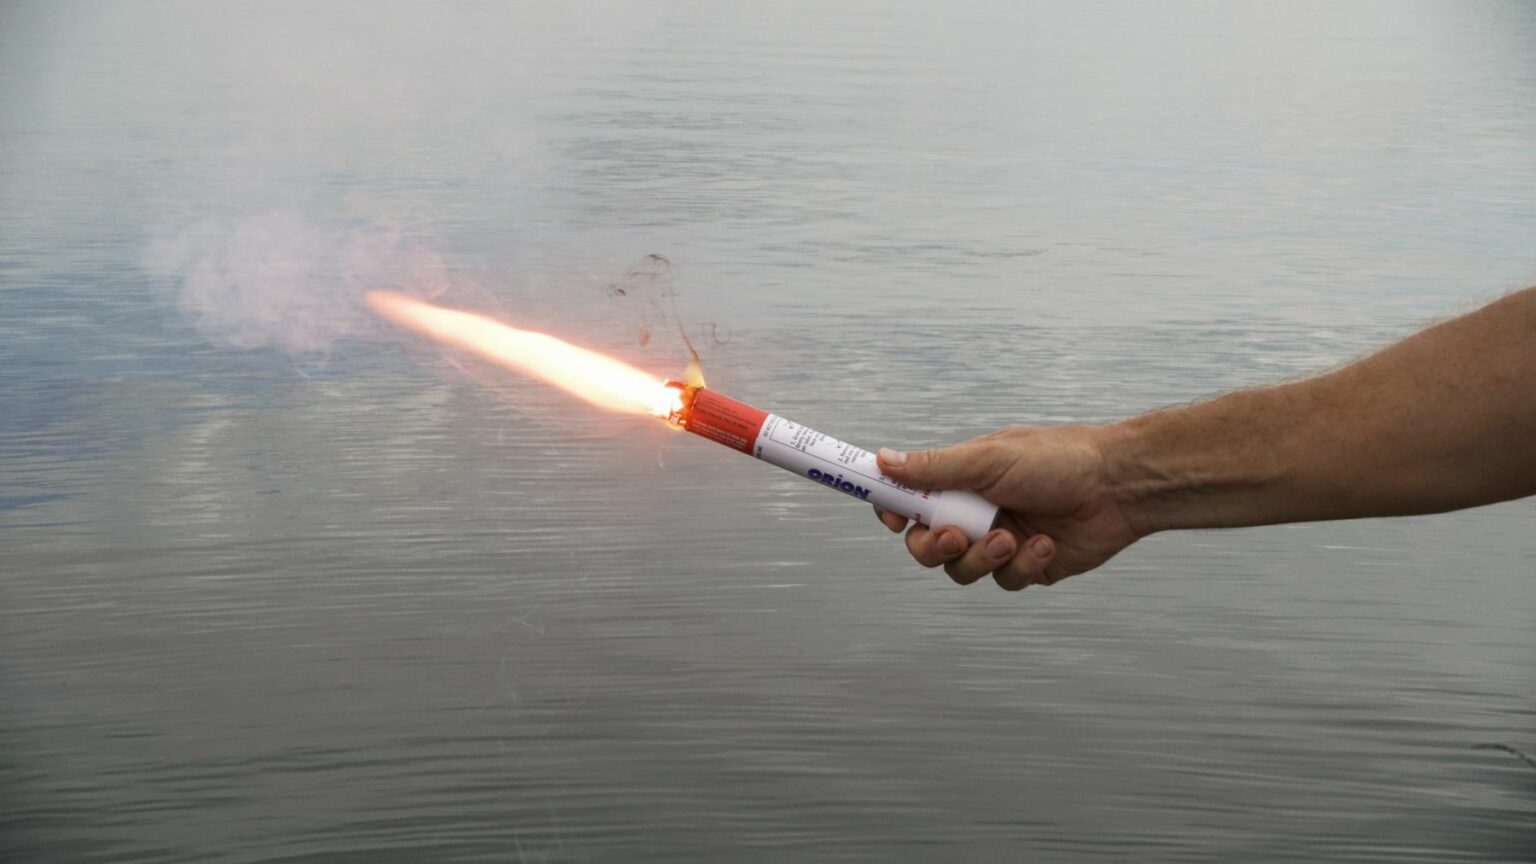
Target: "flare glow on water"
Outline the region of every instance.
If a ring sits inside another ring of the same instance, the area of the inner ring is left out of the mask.
[[[998,508],[970,491],[916,490],[881,473],[873,454],[786,419],[705,389],[695,362],[684,381],[665,380],[610,357],[568,343],[547,334],[518,329],[482,315],[445,308],[398,293],[370,292],[365,299],[383,317],[446,345],[466,350],[507,368],[558,387],[603,409],[656,417],[673,426],[776,465],[855,498],[930,526],[956,525],[973,541],[988,532],[995,520]]]

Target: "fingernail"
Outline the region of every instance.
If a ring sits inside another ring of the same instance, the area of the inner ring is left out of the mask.
[[[1051,543],[1049,539],[1043,536],[1036,536],[1031,540],[1029,544],[1031,552],[1035,557],[1040,558],[1048,557],[1051,551]]]
[[[999,559],[1008,556],[1012,550],[1012,545],[1009,536],[1006,532],[998,532],[988,539],[985,546],[985,552],[990,559]]]
[[[882,461],[891,466],[901,466],[906,464],[907,460],[907,455],[905,452],[897,451],[887,448],[880,448],[879,455]]]
[[[959,537],[954,532],[946,531],[941,533],[937,541],[937,547],[941,554],[948,555],[956,554],[962,551],[964,545]]]

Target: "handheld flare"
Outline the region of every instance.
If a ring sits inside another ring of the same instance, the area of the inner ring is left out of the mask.
[[[663,417],[670,425],[755,457],[871,504],[929,526],[954,525],[974,543],[992,529],[999,508],[972,492],[960,490],[919,490],[895,481],[879,470],[875,456],[870,452],[704,388],[670,380],[665,385],[678,394],[676,399],[666,400],[672,407]]]
[[[398,293],[375,291],[366,296],[367,303],[381,316],[444,344],[466,350],[509,369],[559,387],[599,407],[615,411],[659,417],[673,426],[748,454],[866,502],[930,526],[955,525],[975,542],[991,529],[999,508],[969,491],[927,491],[911,488],[882,474],[872,453],[704,388],[701,374],[691,366],[688,382],[663,380],[620,361],[538,332],[517,329],[483,315],[447,308]]]

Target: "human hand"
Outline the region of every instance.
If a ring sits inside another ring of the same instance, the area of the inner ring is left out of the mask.
[[[1053,584],[1061,579],[1097,567],[1142,536],[1113,492],[1102,445],[1103,428],[1077,426],[1069,427],[1004,429],[949,448],[904,453],[883,449],[878,454],[879,467],[892,478],[919,489],[967,489],[1001,506],[995,528],[973,545],[956,526],[932,528],[914,523],[906,535],[907,549],[920,564],[930,568],[942,565],[955,582],[966,586],[991,573],[999,587],[1016,591],[1032,584]],[[909,520],[876,507],[877,516],[892,532],[902,532]]]

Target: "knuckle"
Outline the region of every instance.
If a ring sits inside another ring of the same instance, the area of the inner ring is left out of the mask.
[[[932,449],[915,449],[908,452],[906,461],[898,466],[892,466],[892,470],[901,477],[910,477],[915,482],[921,482],[916,479],[924,475],[932,463]]]
[[[1017,585],[1018,587],[1011,590],[1019,590],[1036,580],[1039,574],[1022,561],[1022,557],[1016,557],[995,571],[994,575],[1000,586],[1007,587],[1004,583]]]
[[[944,559],[936,553],[931,543],[920,540],[914,541],[909,539],[908,546],[909,554],[922,566],[930,569],[945,563]]]
[[[976,572],[962,562],[952,562],[944,566],[944,570],[951,579],[958,584],[964,586],[970,585],[979,579],[982,574]]]

